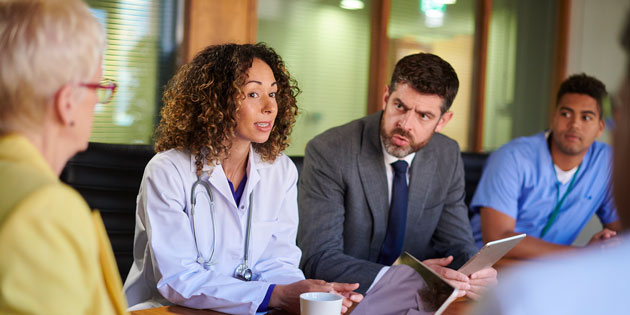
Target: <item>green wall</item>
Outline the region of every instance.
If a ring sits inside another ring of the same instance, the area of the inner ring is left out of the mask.
[[[303,155],[306,143],[316,135],[330,128],[364,116],[367,109],[367,91],[369,71],[369,56],[370,26],[368,2],[365,9],[353,11],[341,9],[336,1],[259,0],[258,41],[266,42],[282,56],[290,73],[295,77],[302,91],[298,98],[299,116],[291,137],[291,144],[285,153],[289,155]]]

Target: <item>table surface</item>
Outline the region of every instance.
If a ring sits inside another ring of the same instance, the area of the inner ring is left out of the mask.
[[[208,310],[193,309],[176,305],[171,306],[167,306],[142,310],[134,311],[131,312],[132,315],[207,315],[223,315],[224,313]],[[473,304],[472,300],[465,298],[460,298],[455,301],[445,310],[444,315],[458,315],[467,314]],[[273,312],[266,313],[272,315],[288,315],[288,312],[274,310]]]
[[[166,315],[170,314],[185,315],[220,315],[225,313],[208,310],[193,309],[176,305],[171,306],[167,306],[142,310],[134,311],[131,312],[132,315]],[[467,314],[475,302],[467,298],[459,298],[448,307],[443,314],[448,315],[460,315]],[[524,262],[516,259],[503,258],[493,266],[499,273],[499,277],[504,270]],[[267,313],[273,315],[287,315],[288,313],[283,311],[275,310],[274,311]]]

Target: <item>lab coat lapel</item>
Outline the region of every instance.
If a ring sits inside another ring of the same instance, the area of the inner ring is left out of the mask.
[[[258,153],[257,154],[250,144],[250,150],[248,158],[247,171],[247,180],[243,196],[241,198],[241,203],[246,209],[249,205],[249,196],[253,191],[260,180],[260,169],[264,168],[270,165],[270,164],[263,161]],[[214,190],[218,191],[222,196],[233,203],[233,197],[232,192],[227,181],[227,177],[220,163],[212,168],[208,166],[204,166],[204,171],[210,171],[209,182],[212,186]]]
[[[217,192],[226,200],[233,202],[233,197],[228,183],[227,178],[221,165],[208,165],[207,163],[203,165],[201,178],[209,182],[213,190],[213,195]],[[190,171],[194,182],[197,177],[196,173],[195,156],[191,154],[190,159]],[[213,196],[216,198],[217,196]]]
[[[248,159],[247,174],[248,177],[244,192],[243,198],[247,198],[240,202],[246,207],[250,206],[249,205],[249,196],[253,191],[260,179],[259,169],[264,166],[264,161],[263,163],[260,157],[255,151],[250,144],[250,150]]]
[[[222,198],[224,198],[229,201],[228,204],[233,204],[234,202],[232,193],[227,180],[227,177],[221,165],[219,164],[214,167],[211,171],[208,180],[212,187],[214,191],[216,191],[220,194]]]

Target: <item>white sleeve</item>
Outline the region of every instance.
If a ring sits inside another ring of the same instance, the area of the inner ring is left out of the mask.
[[[263,300],[270,283],[256,281],[246,282],[213,271],[213,267],[207,269],[197,262],[197,254],[190,221],[185,211],[187,201],[185,183],[177,166],[173,161],[164,158],[153,160],[147,167],[143,180],[138,201],[138,211],[143,211],[153,267],[153,275],[157,283],[157,289],[166,299],[173,303],[199,309],[211,309],[226,313],[253,314]]]

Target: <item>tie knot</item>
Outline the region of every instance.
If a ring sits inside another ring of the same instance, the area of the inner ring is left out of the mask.
[[[393,167],[396,174],[405,174],[407,170],[408,164],[406,161],[402,160],[399,160],[391,164],[392,166]]]

